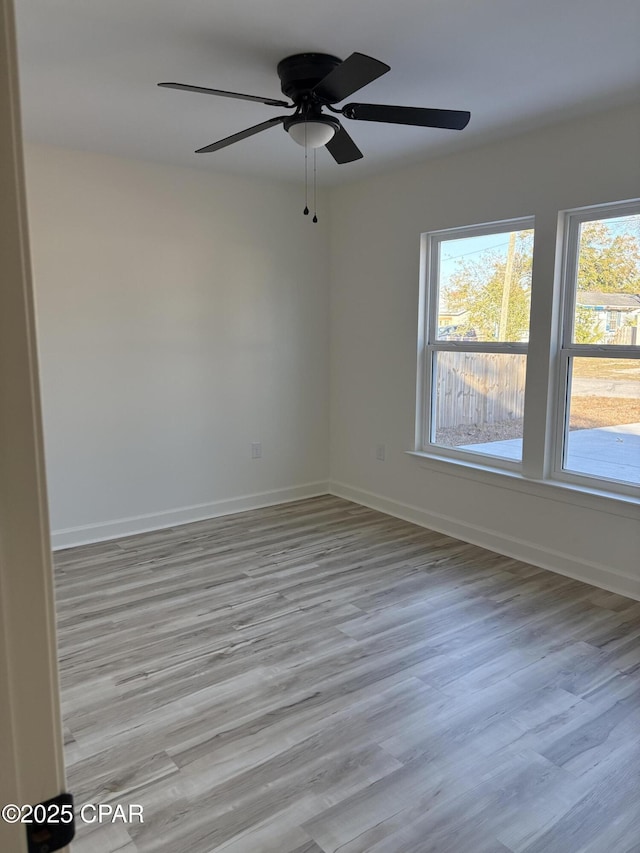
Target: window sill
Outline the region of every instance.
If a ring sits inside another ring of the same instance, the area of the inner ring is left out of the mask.
[[[407,455],[416,459],[424,469],[441,473],[546,499],[579,506],[616,515],[640,520],[640,499],[629,495],[575,485],[557,480],[541,480],[528,477],[519,472],[486,464],[455,459],[423,451],[405,451]]]

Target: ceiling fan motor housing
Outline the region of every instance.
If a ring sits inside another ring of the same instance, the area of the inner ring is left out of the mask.
[[[317,95],[311,95],[311,90],[332,71],[342,64],[342,60],[332,55],[317,53],[304,53],[290,56],[279,62],[277,68],[277,72],[281,82],[281,91],[297,105],[310,97],[317,102],[323,102]]]

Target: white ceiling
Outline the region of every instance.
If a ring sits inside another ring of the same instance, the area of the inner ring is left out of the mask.
[[[303,151],[277,127],[216,153],[195,155],[194,149],[280,114],[276,108],[254,103],[157,88],[157,81],[176,81],[281,99],[276,63],[289,54],[310,51],[332,53],[344,59],[355,50],[389,63],[392,71],[348,99],[369,102],[471,110],[471,123],[463,132],[343,121],[365,156],[363,161],[337,166],[326,151],[320,151],[319,166],[321,183],[342,182],[519,131],[640,97],[640,2],[632,0],[323,0],[101,0],[16,0],[24,133],[29,140],[167,163],[298,180],[303,171]]]

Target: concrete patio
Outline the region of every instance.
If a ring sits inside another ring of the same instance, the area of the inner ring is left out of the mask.
[[[568,471],[608,479],[613,479],[640,485],[640,422],[616,426],[570,431],[565,466]],[[522,438],[501,441],[464,445],[459,448],[508,459],[520,460],[522,456]]]

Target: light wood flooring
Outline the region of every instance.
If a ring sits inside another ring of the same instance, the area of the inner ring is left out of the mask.
[[[640,852],[640,604],[329,496],[56,553],[56,573],[60,658],[69,788],[82,803],[141,804],[145,823],[80,825],[72,853],[483,853],[635,853]]]

